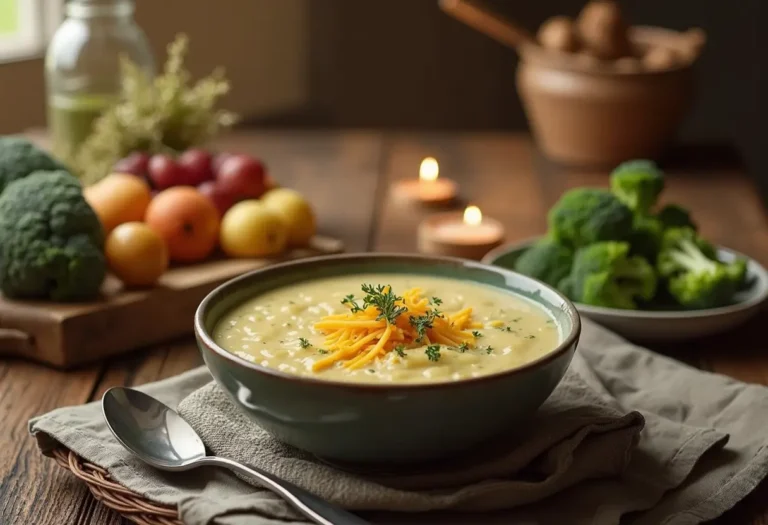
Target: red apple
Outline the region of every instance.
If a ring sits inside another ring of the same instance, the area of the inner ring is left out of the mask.
[[[262,163],[256,159],[247,155],[234,155],[225,159],[216,175],[217,186],[226,193],[236,195],[242,198],[259,198],[265,191],[265,169]]]
[[[234,154],[226,152],[222,152],[217,154],[213,157],[212,164],[212,168],[214,175],[219,172],[222,164],[226,160]]]
[[[139,176],[146,176],[148,171],[149,155],[143,152],[134,152],[117,161],[112,169],[112,172],[133,174]]]
[[[186,183],[190,185],[196,186],[208,180],[213,179],[212,162],[212,157],[210,153],[201,149],[190,149],[181,154],[177,160],[178,164],[186,171]]]
[[[163,154],[156,154],[150,158],[148,167],[149,177],[155,188],[162,190],[172,186],[185,184],[186,172],[171,156]]]
[[[198,191],[210,199],[218,210],[222,217],[230,207],[235,203],[237,199],[235,195],[227,193],[221,190],[217,183],[209,180],[204,182],[198,186]]]

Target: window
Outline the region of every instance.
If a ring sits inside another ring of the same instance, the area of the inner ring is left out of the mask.
[[[61,20],[63,0],[0,0],[0,62],[29,58],[42,55],[48,40],[55,30]]]

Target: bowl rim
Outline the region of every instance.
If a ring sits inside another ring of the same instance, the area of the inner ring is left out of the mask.
[[[198,306],[194,318],[194,331],[199,343],[222,358],[234,364],[274,378],[309,385],[346,390],[384,392],[405,392],[455,388],[467,385],[499,380],[539,368],[560,357],[578,344],[581,335],[582,325],[579,313],[573,302],[556,289],[534,278],[507,269],[470,260],[453,257],[415,254],[385,253],[362,253],[333,254],[323,255],[284,262],[251,271],[226,281],[207,294]],[[296,267],[311,266],[315,264],[343,264],[367,259],[400,260],[454,264],[496,273],[530,282],[551,292],[563,302],[563,311],[570,319],[571,329],[557,346],[539,358],[517,367],[482,376],[453,381],[442,381],[427,383],[363,383],[325,379],[296,375],[260,365],[244,359],[218,346],[204,327],[204,322],[209,306],[215,298],[231,289],[260,276],[289,271]]]
[[[694,310],[675,310],[671,311],[649,310],[627,310],[597,306],[571,301],[579,311],[587,314],[639,319],[668,320],[675,320],[716,317],[746,311],[756,307],[765,302],[768,297],[768,286],[765,286],[762,292],[746,300],[730,305],[713,308]],[[536,236],[505,244],[491,250],[483,257],[482,262],[489,265],[495,265],[492,261],[505,254],[527,248],[545,236]],[[714,245],[718,252],[724,252],[745,259],[757,268],[761,278],[764,282],[768,283],[768,270],[757,260],[745,254],[721,245]]]

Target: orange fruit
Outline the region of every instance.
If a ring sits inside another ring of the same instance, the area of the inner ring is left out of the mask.
[[[142,221],[151,200],[151,190],[148,184],[142,179],[134,175],[121,173],[113,173],[96,183],[84,189],[84,197],[97,214],[106,234],[122,223],[135,221]]]
[[[217,245],[219,230],[219,214],[212,201],[191,186],[177,186],[162,191],[153,198],[146,212],[145,221],[149,226],[159,233],[168,247],[170,260],[182,262],[193,262],[202,260],[209,256]]]
[[[158,233],[142,222],[128,222],[118,226],[107,236],[105,244],[105,255],[111,270],[126,286],[152,286],[168,268],[169,262],[168,251],[165,243]]]

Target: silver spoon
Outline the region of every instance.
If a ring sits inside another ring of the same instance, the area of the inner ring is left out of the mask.
[[[106,391],[102,400],[103,413],[107,423],[114,436],[123,446],[149,465],[168,471],[183,471],[203,466],[220,466],[257,479],[261,485],[279,495],[301,513],[320,525],[371,525],[360,518],[260,469],[250,468],[230,459],[206,455],[205,445],[192,427],[173,410],[158,400],[137,390],[121,387],[115,387]]]

